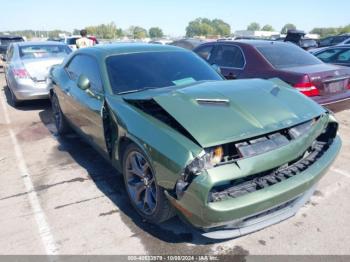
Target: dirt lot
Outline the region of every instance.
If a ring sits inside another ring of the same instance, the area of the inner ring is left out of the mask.
[[[203,238],[176,218],[157,228],[141,220],[128,204],[121,176],[89,146],[73,134],[63,139],[56,137],[52,121],[49,101],[39,101],[27,103],[16,109],[10,106],[7,99],[3,73],[0,74],[0,238],[0,254],[239,254],[243,255],[254,254],[350,254],[350,122],[350,110],[341,112],[336,115],[341,124],[340,132],[343,142],[343,148],[336,162],[319,184],[317,190],[309,203],[304,206],[295,217],[281,223],[255,233],[234,240],[218,242]]]

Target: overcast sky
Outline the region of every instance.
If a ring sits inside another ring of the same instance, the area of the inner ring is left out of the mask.
[[[29,29],[40,30],[62,29],[71,31],[75,28],[81,29],[85,26],[103,23],[115,22],[117,26],[125,29],[131,25],[138,25],[147,28],[158,26],[162,28],[165,34],[175,36],[184,35],[188,22],[198,17],[217,18],[222,19],[231,25],[232,31],[245,29],[250,22],[256,21],[261,25],[270,24],[279,31],[285,23],[293,23],[300,29],[308,31],[315,27],[334,27],[350,24],[350,0],[293,0],[247,0],[243,1],[233,0],[125,0],[93,0],[76,0],[72,1],[60,0],[1,0],[0,31]]]

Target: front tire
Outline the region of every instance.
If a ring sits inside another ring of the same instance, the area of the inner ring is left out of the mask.
[[[132,205],[141,216],[151,223],[158,224],[167,220],[174,215],[174,211],[164,193],[164,189],[160,187],[157,183],[154,170],[151,166],[149,161],[143,152],[134,144],[129,144],[126,148],[123,159],[123,173],[127,194],[128,192],[129,199]]]
[[[51,99],[52,109],[54,120],[58,135],[62,136],[69,132],[70,128],[69,129],[69,125],[60,107],[58,98],[56,94],[53,94],[52,98]]]

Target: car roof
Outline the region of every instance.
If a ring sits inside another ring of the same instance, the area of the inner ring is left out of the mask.
[[[326,47],[321,50],[317,51],[319,52],[333,49],[346,49],[350,48],[350,44],[345,44],[347,45],[337,45]]]
[[[29,41],[25,42],[19,42],[13,43],[19,46],[25,46],[42,45],[66,45],[65,43],[56,41]]]
[[[261,47],[274,45],[283,46],[291,45],[291,43],[287,42],[280,41],[266,40],[251,40],[245,39],[243,40],[229,40],[217,41],[220,43],[232,43],[236,44],[245,45],[256,47]]]
[[[125,54],[132,53],[157,52],[178,51],[190,52],[184,49],[175,46],[167,45],[151,44],[145,43],[116,43],[118,44],[113,44],[97,45],[93,47],[81,49],[75,52],[82,53],[93,53],[100,56],[105,56]]]
[[[14,39],[19,38],[23,39],[23,37],[22,36],[10,35],[0,35],[0,39]]]

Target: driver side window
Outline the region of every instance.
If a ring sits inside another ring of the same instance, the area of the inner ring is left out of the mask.
[[[72,58],[72,59],[66,67],[66,72],[67,72],[70,79],[74,81],[77,81],[79,76],[82,72],[81,71],[83,63],[83,59],[82,55],[77,55]]]
[[[77,81],[80,75],[83,74],[89,79],[90,83],[90,90],[96,93],[102,93],[103,90],[99,67],[96,60],[92,57],[85,55],[80,55],[80,54],[73,57],[73,58],[66,68],[66,70],[71,80],[76,81]]]

